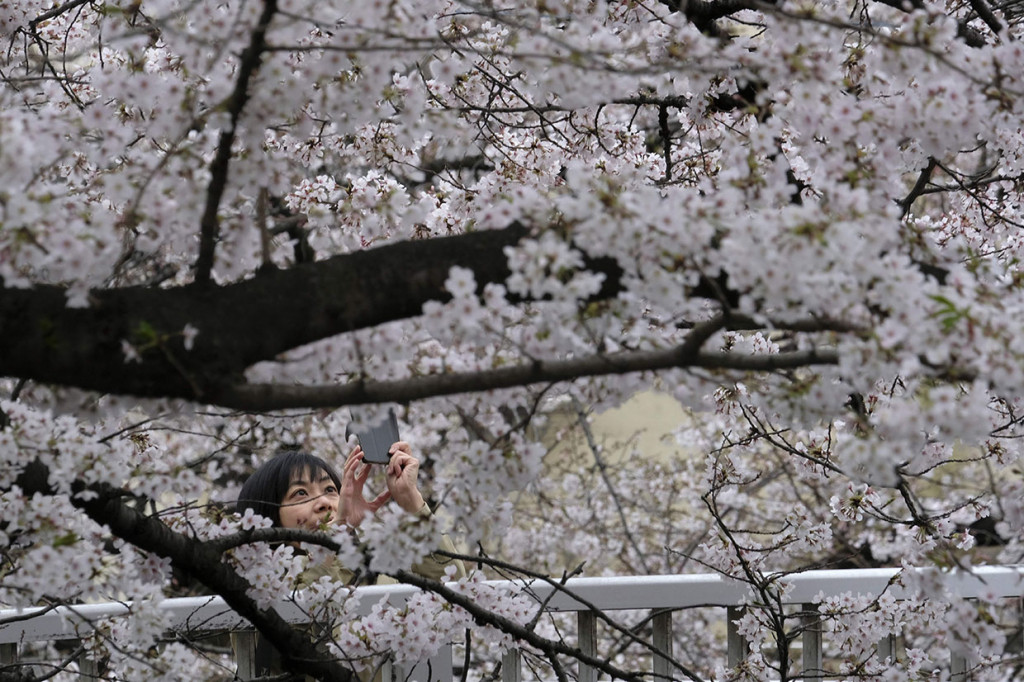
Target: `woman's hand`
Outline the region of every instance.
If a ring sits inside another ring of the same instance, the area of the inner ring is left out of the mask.
[[[338,520],[352,527],[358,527],[368,513],[373,514],[392,497],[390,478],[388,482],[388,489],[381,493],[371,501],[365,499],[363,493],[363,487],[371,471],[372,465],[363,462],[363,452],[358,445],[350,454],[346,461],[342,476],[342,484],[340,495]]]
[[[418,488],[418,479],[419,461],[412,455],[409,443],[401,441],[392,445],[390,449],[391,457],[386,467],[386,483],[391,496],[405,512],[416,514],[424,505],[424,500]]]

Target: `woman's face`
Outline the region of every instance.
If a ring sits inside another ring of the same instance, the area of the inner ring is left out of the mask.
[[[299,470],[293,474],[288,488],[280,504],[279,516],[282,527],[315,530],[321,523],[331,522],[337,517],[339,501],[339,492],[333,480],[327,472],[321,469],[314,472],[307,470]]]

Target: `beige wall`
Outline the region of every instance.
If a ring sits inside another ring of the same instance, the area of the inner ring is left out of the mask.
[[[626,455],[633,445],[647,456],[653,458],[666,458],[678,454],[680,449],[671,433],[681,424],[692,418],[686,410],[671,396],[657,392],[646,392],[636,395],[621,407],[592,413],[590,425],[595,443],[603,446],[603,456],[610,462]],[[554,415],[548,434],[562,433],[558,444],[552,443],[552,454],[563,455],[570,451],[588,447],[580,428],[564,429],[577,425],[577,417],[572,407],[567,405],[563,413]]]

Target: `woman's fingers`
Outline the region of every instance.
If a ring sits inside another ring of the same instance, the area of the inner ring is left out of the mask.
[[[351,479],[354,483],[366,481],[370,467],[363,462],[364,454],[361,449],[357,447],[349,456],[346,461],[343,472],[343,478]],[[361,464],[364,469],[359,469]]]
[[[350,454],[347,458],[344,467],[343,473],[347,474],[350,472],[354,472],[355,469],[363,459],[363,451],[357,446]]]
[[[419,461],[409,453],[399,449],[392,456],[387,468],[386,482],[394,500],[406,511],[410,513],[415,513],[423,506],[423,498],[418,489],[417,479],[418,475]]]
[[[408,474],[411,476],[417,473],[419,465],[419,461],[409,453],[402,451],[397,451],[391,458],[388,464],[387,469],[388,475],[396,478],[401,477],[408,469]]]

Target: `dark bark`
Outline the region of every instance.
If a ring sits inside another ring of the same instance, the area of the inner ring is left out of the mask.
[[[221,388],[238,383],[244,368],[299,346],[345,332],[419,315],[426,300],[449,298],[443,286],[452,265],[472,268],[479,284],[502,281],[510,275],[502,248],[517,243],[527,231],[517,224],[503,230],[400,243],[281,270],[263,270],[252,279],[222,287],[195,285],[172,288],[134,287],[93,291],[89,308],[67,308],[64,287],[38,286],[32,289],[0,288],[0,375],[104,392],[213,401]],[[610,275],[601,297],[613,296],[618,287],[618,269],[610,259],[591,263]],[[188,323],[199,330],[192,350],[186,351],[181,333]],[[126,362],[122,341],[134,344],[141,352],[143,362]]]

